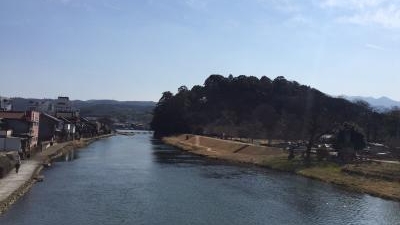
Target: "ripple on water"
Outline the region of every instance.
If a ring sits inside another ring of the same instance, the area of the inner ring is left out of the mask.
[[[52,168],[45,171],[46,180],[36,186],[4,215],[0,219],[0,225],[62,224],[86,224],[90,225],[107,224],[269,224],[339,224],[400,224],[400,204],[367,195],[349,192],[332,185],[285,173],[276,172],[257,167],[232,164],[193,155],[162,144],[146,135],[136,135],[132,137],[117,136],[93,143],[84,151],[79,151],[77,159],[67,162],[59,162]]]

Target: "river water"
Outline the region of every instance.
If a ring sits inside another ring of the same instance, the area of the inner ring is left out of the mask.
[[[150,135],[141,134],[133,136],[116,136],[95,142],[84,150],[62,158],[64,162],[58,162],[51,168],[44,171],[45,181],[37,184],[8,211],[0,219],[0,225],[63,225],[80,224],[85,225],[122,224],[169,224],[173,225],[188,224],[297,224],[363,224],[400,224],[400,203],[373,197],[368,195],[349,192],[335,186],[293,175],[250,166],[237,165],[188,154],[152,139]]]

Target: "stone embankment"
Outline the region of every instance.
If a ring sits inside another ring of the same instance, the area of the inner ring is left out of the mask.
[[[54,145],[44,150],[31,159],[23,160],[20,169],[18,173],[13,170],[6,176],[0,180],[0,215],[4,213],[8,208],[27,192],[29,191],[36,181],[38,179],[40,171],[42,170],[44,165],[49,165],[52,161],[54,159],[71,150],[76,149],[82,148],[99,139],[108,137],[113,135],[106,135],[100,136],[93,138],[82,139],[78,141],[73,141],[57,144]]]

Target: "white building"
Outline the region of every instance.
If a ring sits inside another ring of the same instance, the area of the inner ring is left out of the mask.
[[[79,110],[74,107],[72,103],[69,99],[69,97],[58,97],[58,98],[54,100],[50,99],[46,99],[35,101],[31,101],[30,104],[29,109],[49,114],[50,115],[55,116],[60,115],[58,116],[70,117],[70,115],[79,116]]]
[[[55,113],[54,100],[48,99],[42,99],[44,100],[32,101],[30,103],[29,109],[32,110],[38,111],[42,113],[47,113],[52,115]]]
[[[57,97],[59,98],[55,100],[55,111],[58,112],[70,112],[75,110],[73,106],[71,100],[70,102],[69,97]]]

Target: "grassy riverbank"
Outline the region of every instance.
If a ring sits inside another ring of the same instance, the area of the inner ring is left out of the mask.
[[[398,179],[398,173],[400,170],[400,164],[395,164],[387,165],[387,163],[363,163],[355,165],[340,165],[331,162],[312,160],[310,164],[306,164],[298,157],[290,161],[287,158],[287,153],[280,149],[253,145],[229,141],[206,137],[189,135],[178,135],[180,136],[167,137],[162,140],[166,143],[175,146],[192,153],[236,162],[249,163],[276,170],[294,173],[300,175],[310,178],[342,186],[350,190],[365,193],[384,198],[393,200],[400,201],[400,183]]]

